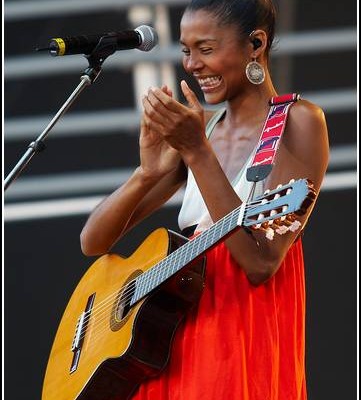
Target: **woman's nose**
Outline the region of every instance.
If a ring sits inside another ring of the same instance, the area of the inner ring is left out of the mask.
[[[197,56],[193,55],[189,55],[191,56],[187,57],[186,64],[186,68],[189,72],[193,72],[199,70],[203,68],[204,64],[201,58]]]

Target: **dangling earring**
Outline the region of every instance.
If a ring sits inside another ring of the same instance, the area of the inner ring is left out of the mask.
[[[252,61],[247,64],[246,69],[246,75],[249,81],[253,84],[258,85],[264,82],[265,78],[265,71],[262,65],[256,61],[255,57]]]

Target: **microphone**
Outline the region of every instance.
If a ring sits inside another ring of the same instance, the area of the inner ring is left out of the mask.
[[[142,51],[149,51],[158,44],[158,35],[154,28],[146,25],[142,25],[133,30],[127,30],[120,32],[112,32],[100,34],[73,36],[74,37],[52,38],[47,48],[37,48],[36,51],[48,51],[53,56],[59,56],[79,54],[90,55],[98,44],[101,38],[106,37],[111,37],[116,39],[116,50],[124,50],[137,48]]]

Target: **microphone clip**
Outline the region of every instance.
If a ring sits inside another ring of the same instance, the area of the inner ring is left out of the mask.
[[[82,76],[86,75],[90,78],[91,84],[95,81],[99,75],[101,71],[101,67],[105,60],[117,50],[117,39],[116,35],[107,34],[101,37],[97,45],[91,53],[83,56],[88,60],[89,66],[84,72]]]

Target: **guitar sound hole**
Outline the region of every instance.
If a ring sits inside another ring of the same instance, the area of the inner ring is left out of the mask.
[[[135,292],[136,284],[135,286],[135,281],[132,281],[122,289],[118,302],[116,309],[115,315],[115,319],[119,322],[123,320],[128,314],[130,310],[130,303],[132,299]]]
[[[112,311],[110,317],[110,329],[115,332],[121,329],[124,324],[125,324],[132,313],[132,308],[131,303],[133,299],[135,292],[137,283],[136,278],[143,272],[140,270],[136,270],[128,277],[126,281],[120,289],[113,304]]]

